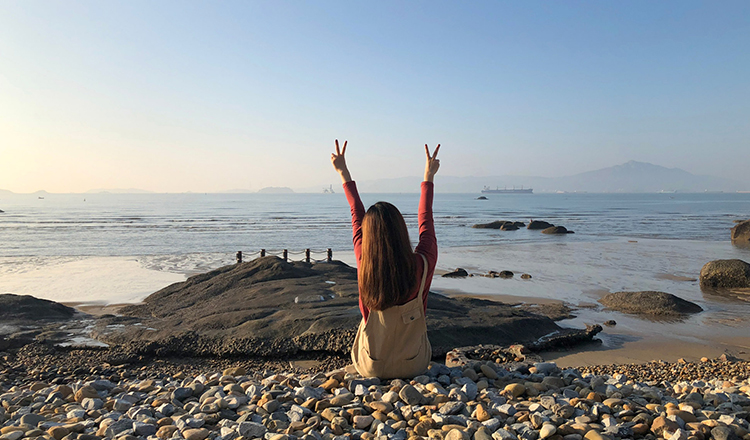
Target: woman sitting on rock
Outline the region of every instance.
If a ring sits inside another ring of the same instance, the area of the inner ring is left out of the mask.
[[[394,205],[381,201],[371,206],[366,212],[345,163],[346,141],[341,150],[336,139],[336,152],[331,155],[332,164],[342,179],[345,192],[351,208],[354,250],[358,265],[359,305],[363,317],[351,351],[354,368],[365,377],[377,376],[384,379],[413,377],[423,373],[428,367],[431,357],[431,346],[427,336],[425,315],[428,293],[437,260],[437,248],[432,211],[434,176],[440,167],[437,158],[440,145],[435,148],[433,156],[425,144],[426,165],[418,213],[419,229],[419,244],[412,250],[407,228],[402,215]]]

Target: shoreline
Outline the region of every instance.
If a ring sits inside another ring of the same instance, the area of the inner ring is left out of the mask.
[[[562,367],[572,367],[629,364],[644,364],[656,361],[676,362],[680,359],[696,362],[704,357],[717,358],[724,354],[741,359],[750,359],[750,334],[745,336],[727,334],[723,332],[709,332],[702,335],[704,340],[693,340],[677,337],[668,337],[663,334],[647,336],[639,332],[605,325],[602,332],[597,335],[601,342],[585,343],[570,349],[540,352],[539,356],[545,361],[553,361]],[[564,326],[571,321],[590,324],[603,324],[603,320],[593,316],[589,311],[601,306],[597,304],[580,304],[576,307],[561,300],[546,298],[533,298],[510,295],[473,294],[457,290],[439,292],[452,297],[464,297],[484,299],[539,308],[533,312],[554,316],[559,313],[559,307],[568,307],[577,318],[570,320],[557,320],[558,324]],[[650,322],[660,322],[643,317],[628,316],[628,320],[642,321],[646,327]]]
[[[706,254],[706,260],[724,252],[745,254],[725,243],[684,240],[659,240],[639,239],[636,244],[625,238],[615,237],[609,241],[585,243],[515,243],[511,245],[442,248],[436,275],[463,266],[473,272],[512,269],[517,275],[509,280],[475,277],[462,280],[453,280],[436,276],[433,280],[432,291],[450,296],[486,299],[537,308],[539,313],[561,317],[561,309],[568,306],[576,317],[556,321],[561,326],[579,328],[613,319],[618,323],[615,327],[605,327],[600,337],[604,343],[582,350],[551,354],[545,357],[558,360],[566,365],[585,365],[632,361],[647,362],[661,357],[673,361],[679,358],[715,357],[724,352],[747,358],[750,337],[733,337],[750,324],[750,302],[700,292],[696,284],[697,269],[703,261],[682,257],[698,250]],[[102,268],[106,269],[95,284],[87,287],[88,296],[77,301],[70,297],[63,302],[92,315],[112,314],[125,305],[141,304],[146,295],[165,285],[163,275],[178,281],[200,268],[212,267],[222,262],[231,262],[232,254],[209,254],[124,257],[66,257],[61,265],[45,265],[33,270],[11,270],[10,274],[26,276],[35,271],[40,277],[39,285],[55,286],[73,264],[84,282],[92,279],[91,274]],[[605,310],[596,302],[603,294],[618,290],[660,290],[670,292],[699,303],[706,311],[681,322],[664,324]],[[128,277],[142,281],[141,286],[152,281],[151,287],[136,294],[127,291],[107,300],[108,274],[126,262],[124,273],[114,287],[118,289],[128,285]],[[623,260],[622,269],[598,265],[603,256]],[[645,273],[640,260],[648,256],[663,262]],[[354,259],[353,252],[337,251],[334,257],[351,265]],[[75,291],[75,283],[69,280],[64,290],[67,296]],[[517,274],[532,273],[532,280],[520,280]],[[87,271],[85,265],[94,263]]]

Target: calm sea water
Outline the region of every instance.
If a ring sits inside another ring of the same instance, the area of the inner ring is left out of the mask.
[[[338,251],[351,249],[350,217],[348,205],[343,194],[138,194],[49,194],[40,199],[35,195],[12,195],[0,199],[0,256],[107,256],[162,255],[242,251],[249,253],[265,248],[271,250],[333,249]],[[707,241],[727,241],[733,220],[750,218],[750,194],[568,194],[490,195],[486,201],[477,200],[475,194],[435,194],[434,212],[440,248],[516,243],[559,242],[599,242],[623,237]],[[576,233],[563,236],[547,236],[535,231],[502,231],[471,229],[472,224],[500,220],[527,220],[531,217],[568,227]],[[412,239],[416,239],[418,194],[362,194],[366,206],[380,200],[390,201],[401,209],[410,228]]]
[[[534,275],[532,280],[501,280],[477,276],[464,279],[434,278],[431,289],[436,292],[499,295],[511,302],[549,298],[580,306],[573,321],[560,323],[581,328],[584,324],[614,319],[619,323],[601,336],[607,347],[616,348],[623,343],[663,335],[678,340],[712,346],[730,341],[747,345],[750,334],[750,295],[702,292],[696,280],[703,264],[714,259],[740,258],[750,262],[750,249],[739,249],[728,242],[733,220],[750,218],[750,194],[574,194],[492,195],[485,201],[476,200],[477,194],[437,194],[433,205],[440,251],[437,268],[440,272],[462,267],[475,274],[504,270]],[[334,258],[353,264],[349,208],[343,193],[333,194],[158,194],[136,195],[93,194],[81,195],[20,195],[0,197],[0,266],[0,292],[22,293],[59,301],[136,302],[155,291],[186,276],[233,263],[235,251],[241,250],[250,258],[263,247],[275,255],[288,248],[294,260],[302,259],[301,250],[311,248],[315,259],[324,259],[326,247],[334,249]],[[595,304],[602,294],[623,290],[661,290],[699,304],[705,311],[680,322],[654,322],[588,305]],[[555,237],[528,230],[505,231],[470,228],[473,224],[501,220],[528,220],[534,218],[571,228],[576,233]],[[384,199],[397,205],[404,213],[412,238],[416,239],[418,194],[363,194],[365,206]]]

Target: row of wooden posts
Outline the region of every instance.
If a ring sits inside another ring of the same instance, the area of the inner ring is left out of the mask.
[[[311,259],[311,249],[305,249],[305,262],[310,263]],[[236,259],[237,263],[242,263],[243,259],[243,252],[239,250],[236,254]],[[332,249],[328,247],[327,252],[327,262],[331,262],[333,256]],[[288,261],[288,249],[283,249],[282,257],[284,261]],[[260,249],[260,257],[266,257],[266,249]]]

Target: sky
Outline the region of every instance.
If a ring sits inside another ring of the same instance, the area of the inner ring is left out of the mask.
[[[35,1],[0,0],[0,188],[18,192],[82,192],[97,188],[137,188],[159,192],[255,190],[268,186],[312,187],[340,182],[329,162],[334,139],[348,140],[347,161],[355,181],[421,175],[424,168],[424,144],[442,144],[440,175],[461,176],[521,175],[558,177],[637,160],[750,183],[750,2],[640,1],[617,2],[581,1],[456,2],[452,1],[303,2],[271,1]]]

